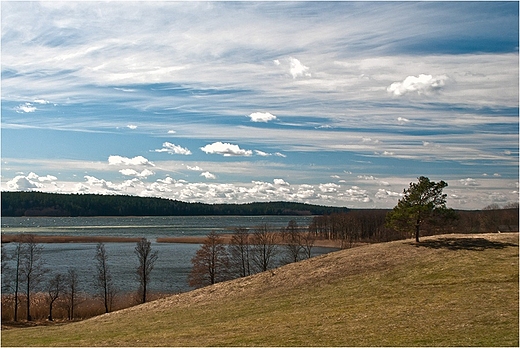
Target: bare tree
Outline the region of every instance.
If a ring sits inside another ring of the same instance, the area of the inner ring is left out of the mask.
[[[2,288],[1,286],[2,293],[13,293],[14,313],[14,321],[18,320],[19,293],[20,285],[21,261],[23,258],[23,245],[21,241],[17,241],[11,255],[11,253],[8,254],[3,244],[1,244],[2,258],[1,272],[2,284]],[[15,263],[11,267],[8,262],[10,260]]]
[[[303,250],[302,239],[297,222],[294,220],[290,220],[287,227],[282,231],[283,238],[285,242],[283,247],[286,252],[286,259],[285,257],[287,263],[296,262],[300,261],[302,255]]]
[[[68,315],[69,320],[74,320],[74,313],[75,307],[78,303],[77,302],[77,296],[79,285],[79,278],[77,273],[75,269],[69,269],[65,281],[65,292],[67,300],[66,303],[67,303]]]
[[[147,288],[149,283],[150,278],[150,274],[158,257],[158,252],[151,249],[151,242],[144,238],[140,239],[135,248],[135,252],[138,258],[139,262],[137,269],[137,273],[139,278],[140,284],[139,295],[140,293],[141,303],[146,303]]]
[[[47,292],[48,297],[47,298],[49,305],[49,313],[48,320],[53,321],[52,311],[54,302],[62,295],[65,289],[63,276],[60,274],[56,274],[49,282]]]
[[[276,233],[271,230],[267,225],[262,225],[264,226],[257,227],[253,234],[251,239],[252,249],[252,261],[260,273],[274,267],[274,258],[277,252],[277,243]]]
[[[251,250],[250,241],[250,236],[247,228],[236,228],[231,240],[231,242],[228,248],[230,260],[230,272],[233,277],[243,277],[247,276],[251,274],[251,263],[250,254]]]
[[[316,239],[316,235],[315,233],[311,231],[307,231],[302,234],[302,245],[304,250],[304,254],[305,254],[307,258],[311,258],[311,253]]]
[[[23,237],[22,254],[21,252],[22,258],[20,264],[21,274],[25,282],[26,288],[26,299],[27,321],[33,320],[30,314],[31,294],[39,284],[44,273],[45,273],[44,264],[41,255],[43,248],[44,247],[35,242],[34,235],[25,235]]]
[[[105,313],[110,312],[112,305],[116,292],[115,286],[114,286],[108,264],[108,258],[105,247],[104,243],[101,242],[97,244],[96,250],[97,270],[96,284],[99,289],[99,293],[104,303]]]
[[[221,237],[213,231],[208,234],[203,244],[192,259],[193,268],[189,276],[189,285],[199,287],[214,284],[228,279],[228,273],[229,261],[228,254]]]

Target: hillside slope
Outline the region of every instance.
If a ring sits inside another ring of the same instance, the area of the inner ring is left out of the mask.
[[[419,245],[409,240],[370,245],[328,254],[249,277],[226,282],[80,322],[59,326],[4,330],[2,334],[2,346],[56,345],[61,346],[204,346],[210,345],[301,346],[518,346],[518,234],[450,235],[427,237]]]

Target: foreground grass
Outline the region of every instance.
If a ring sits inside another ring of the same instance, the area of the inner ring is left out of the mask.
[[[488,234],[469,237],[461,235],[425,238],[419,245],[409,241],[372,245],[337,252],[280,268],[274,273],[268,272],[206,288],[76,323],[60,326],[3,330],[2,346],[223,346],[515,346],[519,345],[518,296],[518,234]]]

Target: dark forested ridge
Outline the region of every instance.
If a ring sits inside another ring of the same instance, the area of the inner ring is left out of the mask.
[[[190,203],[159,198],[112,195],[80,194],[65,194],[34,192],[6,192],[1,192],[1,216],[5,217],[10,216],[191,216],[214,215],[318,215],[343,212],[349,211],[344,207],[331,207],[290,202],[274,202],[238,204],[216,204]]]

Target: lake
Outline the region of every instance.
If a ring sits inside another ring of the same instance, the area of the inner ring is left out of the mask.
[[[313,217],[307,216],[214,216],[182,217],[173,217],[3,217],[1,223],[1,234],[30,233],[40,235],[143,237],[152,242],[152,249],[158,251],[158,259],[151,274],[150,291],[168,293],[191,291],[187,279],[192,267],[191,260],[201,245],[195,244],[157,243],[156,239],[160,237],[204,236],[213,231],[220,233],[232,233],[236,227],[252,228],[266,224],[277,230],[286,226],[290,220],[295,220],[299,226],[308,226]],[[80,276],[80,283],[82,290],[90,293],[94,292],[96,243],[51,243],[43,245],[42,257],[49,272],[47,278],[57,273],[66,273],[69,268],[74,268]],[[135,291],[139,285],[136,273],[138,264],[137,257],[134,252],[135,243],[105,243],[110,270],[116,285],[122,292]],[[313,252],[314,256],[329,252],[336,249],[314,247]],[[7,253],[12,253],[15,243],[5,243],[4,247]]]

